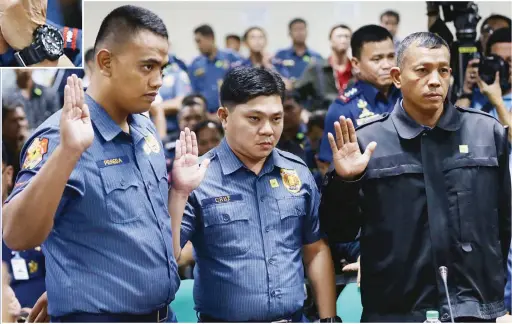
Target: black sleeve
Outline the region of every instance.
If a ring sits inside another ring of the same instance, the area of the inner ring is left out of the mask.
[[[511,240],[511,216],[512,212],[511,203],[511,181],[509,161],[510,148],[510,144],[508,140],[508,127],[504,128],[499,125],[499,131],[497,135],[498,147],[500,152],[498,156],[499,161],[500,183],[498,212],[499,222],[499,233],[504,267],[507,267],[507,259],[509,252]]]
[[[355,181],[344,181],[336,174],[335,170],[330,170],[325,176],[319,212],[321,230],[326,233],[330,243],[345,242],[350,242],[355,240],[361,226],[362,215],[360,208],[360,192],[361,182],[364,177],[364,175],[359,179]]]

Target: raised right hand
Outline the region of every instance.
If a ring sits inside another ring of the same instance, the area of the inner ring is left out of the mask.
[[[84,93],[82,81],[74,74],[68,78],[64,91],[64,103],[60,123],[60,129],[61,145],[66,151],[80,155],[93,143],[94,134],[88,107],[84,102]]]
[[[330,131],[328,134],[328,138],[333,155],[333,161],[336,172],[343,180],[354,180],[361,176],[367,166],[371,156],[375,149],[377,144],[376,142],[370,142],[363,153],[361,153],[357,140],[355,129],[351,119],[346,120],[344,116],[340,116],[339,122],[335,122],[334,125],[336,136],[336,141]]]

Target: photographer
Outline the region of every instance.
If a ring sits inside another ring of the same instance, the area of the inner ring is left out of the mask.
[[[509,74],[508,82],[500,80],[499,72],[496,73],[495,81],[491,84],[488,84],[482,80],[477,67],[468,67],[465,78],[464,87],[464,94],[457,100],[456,105],[463,107],[470,107],[483,110],[498,118],[502,124],[511,126],[512,124],[510,111],[512,106],[512,95],[510,73]],[[503,28],[495,31],[489,38],[486,45],[485,56],[493,55],[497,55],[507,63],[510,71],[512,51],[511,28]],[[473,91],[472,86],[477,83],[479,91]],[[477,60],[472,60],[469,65],[479,62]],[[509,132],[509,140],[512,140],[511,134]]]

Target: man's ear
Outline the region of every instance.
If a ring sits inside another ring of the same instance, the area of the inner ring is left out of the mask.
[[[105,49],[101,49],[96,56],[96,61],[98,65],[100,73],[109,78],[112,74],[112,54],[109,50]]]
[[[359,60],[355,57],[353,57],[351,58],[352,70],[353,74],[356,75],[360,72],[360,64]]]
[[[227,119],[229,115],[229,109],[226,107],[219,107],[217,111],[217,115],[221,123],[224,130],[225,132],[227,124]]]
[[[394,82],[395,87],[399,89],[401,88],[401,71],[399,67],[394,67],[390,69],[390,74],[393,84]]]

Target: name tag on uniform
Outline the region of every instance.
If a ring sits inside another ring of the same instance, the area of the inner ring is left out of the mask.
[[[120,156],[122,157],[113,158],[102,160],[96,161],[97,165],[99,168],[103,168],[117,165],[126,164],[130,161],[129,160],[128,156]]]
[[[211,198],[207,198],[202,200],[202,206],[205,207],[212,204],[221,204],[230,202],[235,201],[239,201],[243,200],[241,194],[236,194],[234,195],[230,195],[222,196]]]
[[[26,262],[25,259],[21,258],[17,253],[15,257],[11,259],[11,263],[13,274],[14,279],[17,280],[27,280],[29,279],[29,275]]]

